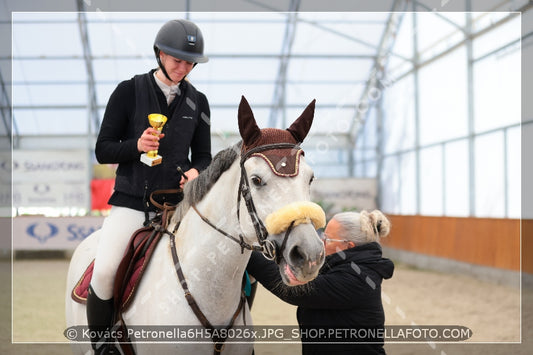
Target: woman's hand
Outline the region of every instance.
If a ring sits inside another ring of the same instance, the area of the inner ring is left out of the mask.
[[[183,188],[185,183],[188,181],[195,179],[199,174],[198,170],[194,168],[191,168],[191,169],[183,173],[187,177],[186,179],[183,175],[181,178],[180,183],[180,188]]]
[[[155,128],[149,127],[143,133],[137,142],[137,148],[139,152],[146,152],[154,150],[158,150],[159,144],[159,140],[165,136],[165,134],[161,133]]]

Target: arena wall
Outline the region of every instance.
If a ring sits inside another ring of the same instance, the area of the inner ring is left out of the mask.
[[[463,271],[467,269],[479,274],[481,269],[486,273],[491,270],[500,275],[499,278],[508,278],[510,274],[517,274],[519,270],[533,275],[533,220],[482,218],[440,217],[420,216],[388,215],[392,223],[391,235],[381,241],[383,245],[394,256],[404,262],[416,264],[418,266],[432,266],[437,269],[454,264],[454,268]],[[450,267],[446,267],[444,271],[450,271]]]

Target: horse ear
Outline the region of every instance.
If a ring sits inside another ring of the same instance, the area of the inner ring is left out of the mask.
[[[261,131],[257,125],[252,111],[247,101],[244,96],[242,96],[238,111],[238,122],[240,134],[243,140],[244,146],[248,146],[255,141],[259,139],[261,135]]]
[[[311,127],[313,121],[315,109],[315,105],[316,99],[314,99],[306,108],[303,112],[300,117],[295,120],[291,126],[287,129],[294,137],[299,143],[303,142],[309,131]]]

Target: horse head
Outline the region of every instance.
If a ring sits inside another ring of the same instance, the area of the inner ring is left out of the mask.
[[[318,205],[310,201],[310,186],[314,176],[311,167],[305,162],[304,153],[300,146],[310,130],[314,116],[315,100],[310,103],[300,116],[286,129],[267,128],[259,129],[252,111],[246,99],[242,97],[238,112],[239,130],[242,138],[241,157],[241,188],[242,200],[239,217],[241,221],[248,218],[249,223],[242,227],[246,235],[256,235],[266,257],[275,259],[278,264],[283,281],[288,285],[297,285],[305,283],[316,277],[325,257],[324,246],[315,229],[325,226],[325,214]]]

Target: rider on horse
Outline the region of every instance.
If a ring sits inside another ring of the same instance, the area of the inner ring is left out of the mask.
[[[104,221],[94,263],[94,270],[87,298],[87,317],[90,330],[106,330],[111,326],[113,309],[113,286],[116,272],[128,242],[133,233],[155,215],[156,207],[147,199],[154,190],[179,189],[188,180],[196,178],[201,170],[205,169],[211,161],[210,110],[208,102],[204,94],[196,90],[190,82],[184,79],[197,63],[207,63],[208,59],[203,53],[204,45],[202,33],[194,23],[184,20],[172,20],[163,25],[155,38],[154,49],[159,68],[120,83],[109,99],[97,140],[95,152],[98,162],[106,164],[118,164],[114,192],[109,201],[112,206],[110,214]],[[164,157],[159,166],[145,166],[140,160],[141,153],[156,150]],[[168,122],[158,137],[156,129],[149,126],[148,115],[154,113],[168,116]],[[99,346],[101,338],[92,340],[95,354],[112,354],[114,350],[106,345]],[[180,195],[170,194],[163,199],[175,204],[181,199]],[[177,167],[184,168],[183,176],[177,171]]]

